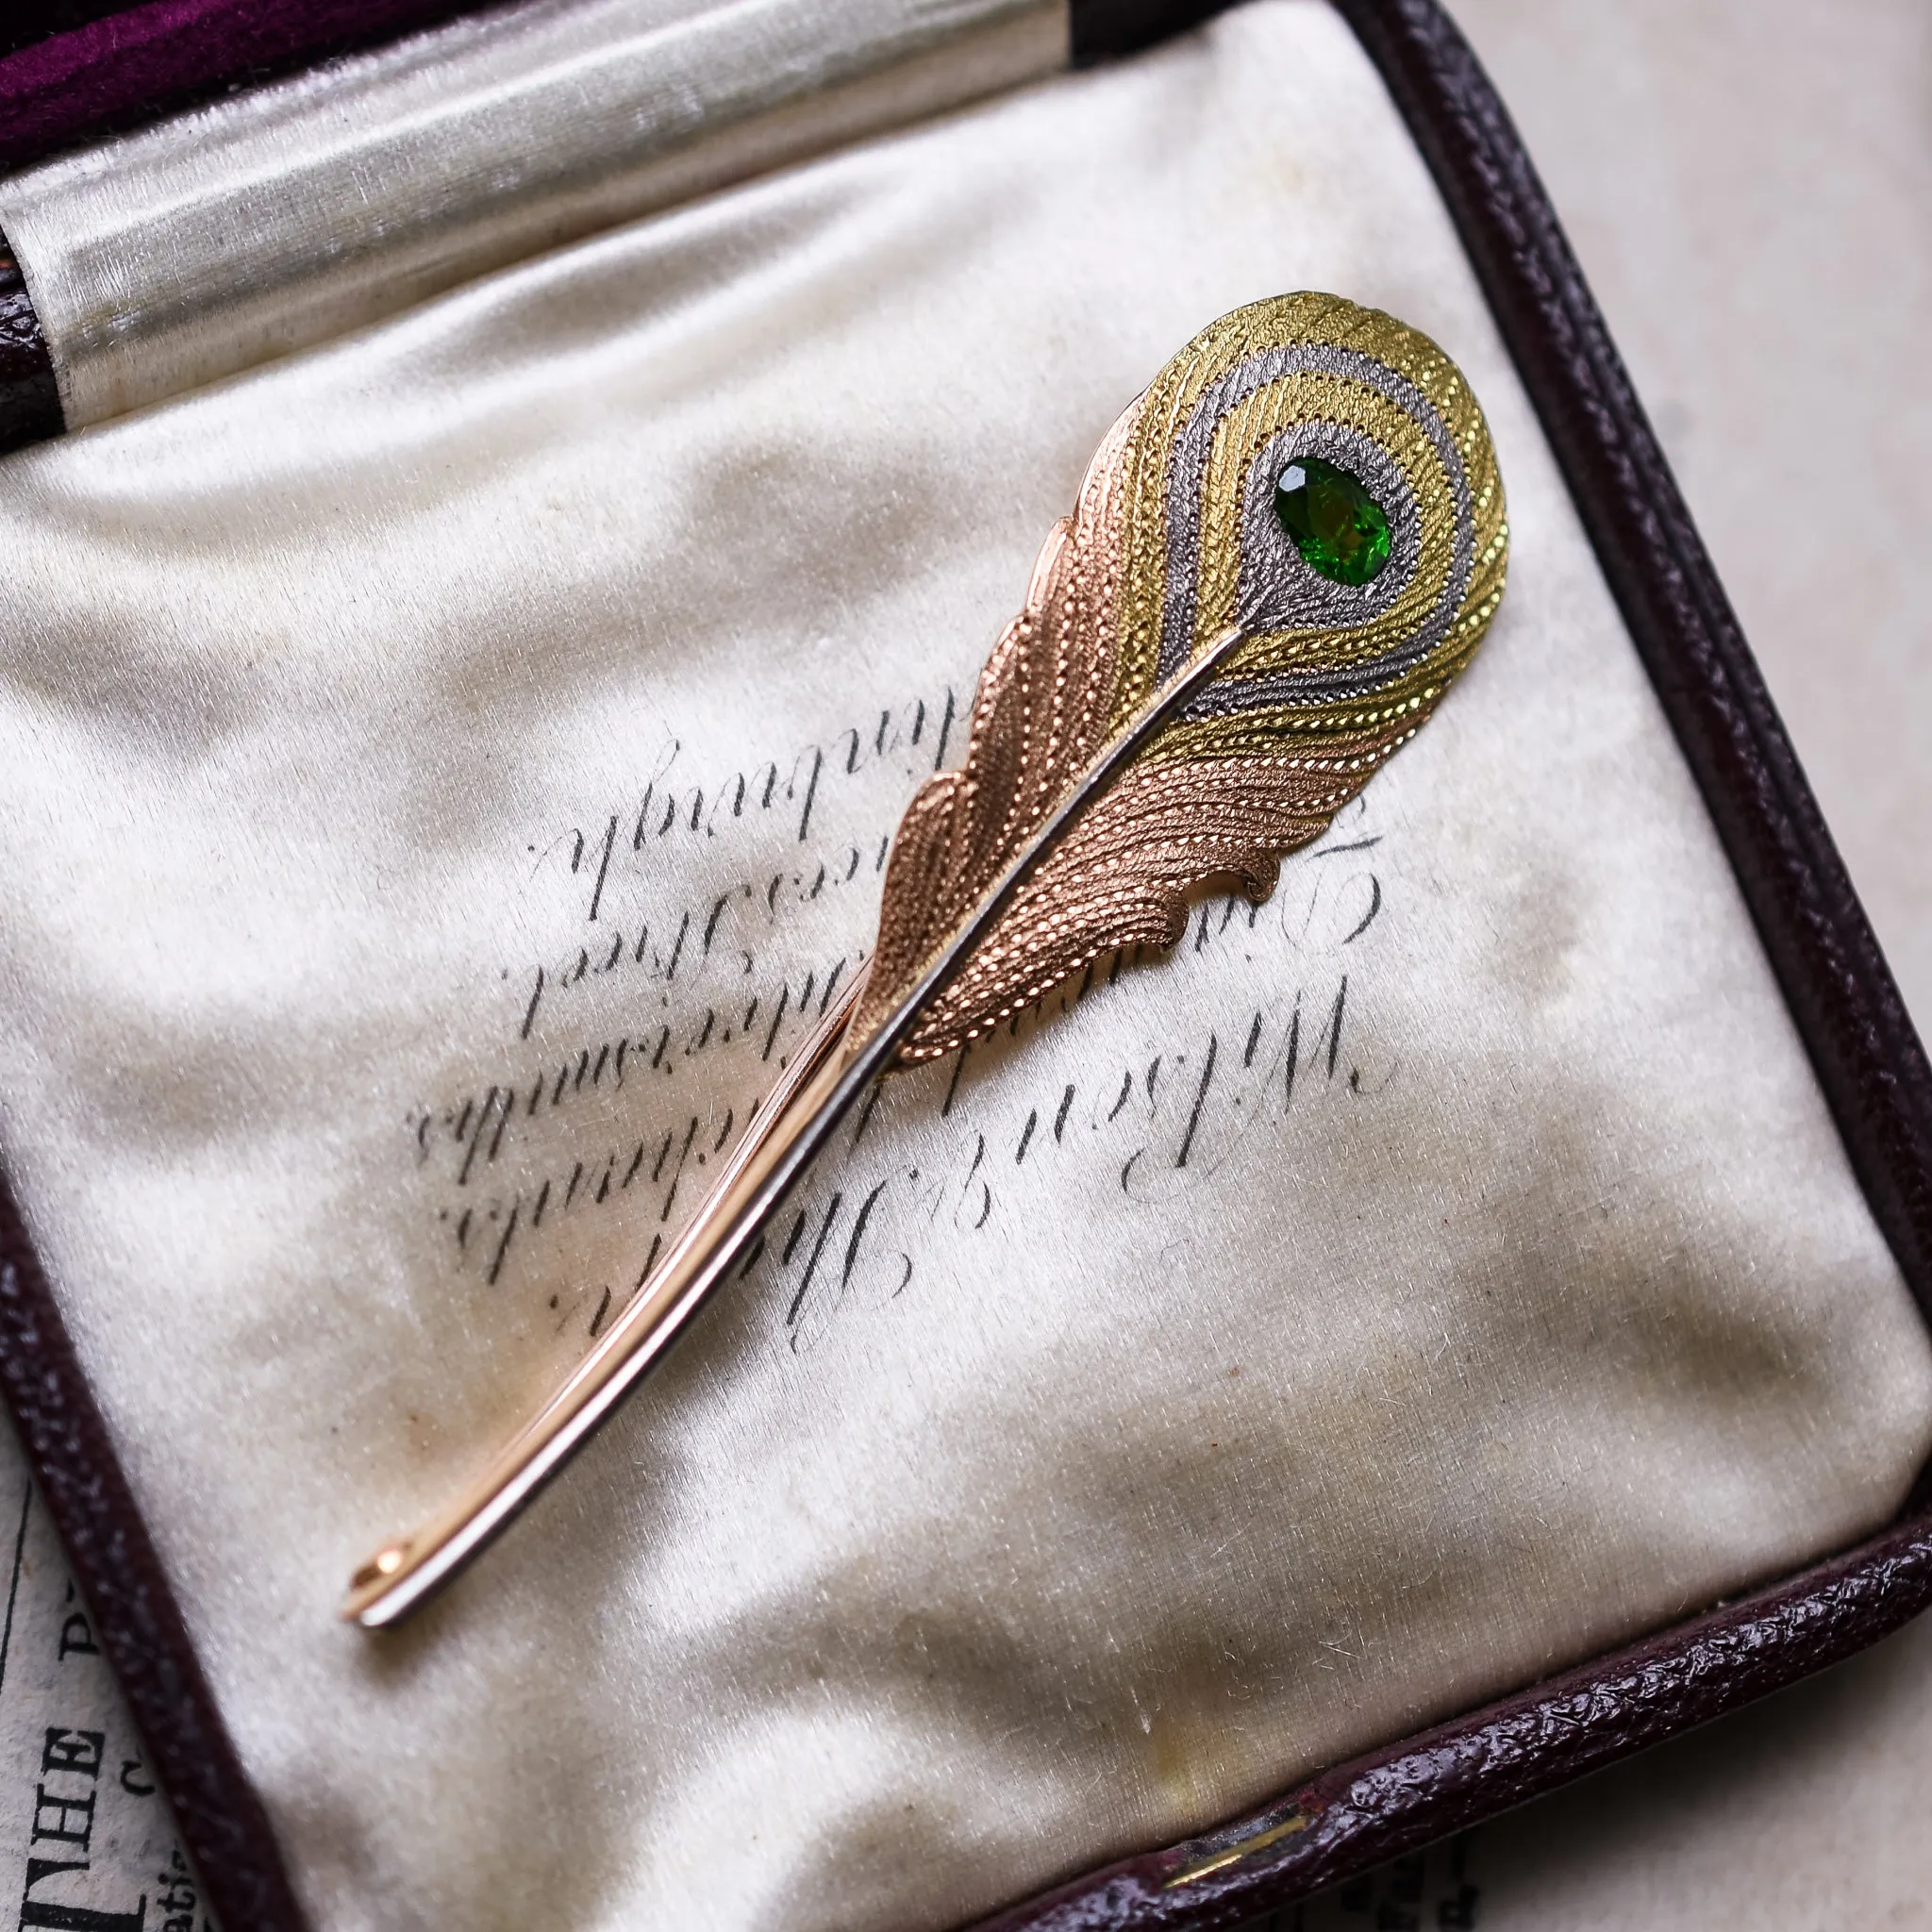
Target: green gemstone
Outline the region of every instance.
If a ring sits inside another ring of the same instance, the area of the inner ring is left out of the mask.
[[[1391,530],[1387,515],[1357,476],[1319,458],[1308,456],[1293,458],[1276,477],[1274,501],[1276,516],[1306,561],[1316,572],[1333,581],[1357,587],[1370,582],[1386,567],[1391,552]]]

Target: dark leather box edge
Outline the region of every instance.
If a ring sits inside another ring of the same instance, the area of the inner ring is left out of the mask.
[[[1484,1820],[1826,1667],[1888,1634],[1932,1603],[1932,1514],[1921,1513],[1848,1554],[1762,1591],[1389,1747],[1331,1769],[1236,1824],[1159,1853],[1130,1857],[981,1923],[973,1932],[1216,1932]]]
[[[1932,1073],[1763,683],[1541,186],[1486,75],[1436,0],[1334,0],[1376,64],[1435,175],[1577,502],[1611,587],[1724,841],[1861,1182],[1928,1320],[1932,1322]],[[1932,1601],[1932,1517],[1910,1512],[1889,1531],[1834,1561],[1511,1698],[1324,1774],[1248,1819],[1189,1843],[1125,1860],[985,1922],[981,1932],[1222,1928],[1518,1803],[1840,1659],[1906,1621]],[[295,1932],[303,1924],[265,1813],[245,1778],[10,1196],[0,1189],[0,1385],[216,1914],[230,1927]],[[0,438],[21,422],[33,438],[58,430],[51,368],[15,269],[0,288]],[[1074,63],[1124,55],[1219,11],[1218,0],[1074,0]],[[394,14],[429,20],[471,8],[403,4]],[[332,43],[295,35],[283,58],[314,58]],[[203,54],[198,89],[218,84],[220,58]],[[75,57],[85,27],[51,52]]]

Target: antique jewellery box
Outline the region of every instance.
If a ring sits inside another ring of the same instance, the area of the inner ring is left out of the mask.
[[[158,1],[126,9],[29,5],[0,60],[0,1371],[18,1433],[212,1909],[229,1932],[407,1927],[964,1932],[1232,1927],[1821,1668],[1913,1616],[1932,1590],[1921,1471],[1932,1443],[1932,1087],[1923,1051],[1654,437],[1505,110],[1436,0],[864,0]],[[769,1186],[751,1155],[847,1014],[859,1033],[996,895],[1015,991],[906,1012],[900,1065],[845,1095]],[[632,1341],[723,1200],[737,1216],[647,1376],[499,1484],[491,1457]],[[1083,770],[1124,843],[1068,819],[1085,887],[1131,873],[1161,811],[1171,922],[1093,927],[1034,840]],[[22,1923],[91,1926],[49,1877]]]

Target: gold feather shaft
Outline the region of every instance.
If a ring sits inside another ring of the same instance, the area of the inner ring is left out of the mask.
[[[342,1614],[372,1627],[401,1618],[474,1558],[568,1460],[676,1339],[808,1169],[854,1104],[891,1065],[947,1053],[984,1034],[1108,948],[1174,941],[1190,893],[1213,877],[1235,877],[1257,901],[1271,891],[1281,856],[1314,838],[1424,722],[1474,655],[1502,597],[1508,538],[1502,488],[1487,426],[1459,372],[1434,343],[1392,318],[1325,294],[1301,293],[1249,305],[1203,329],[1119,418],[1091,462],[1074,514],[1056,526],[1040,553],[1022,611],[995,644],[975,691],[963,766],[931,777],[909,804],[894,839],[872,958],[792,1060],[689,1225],[613,1327],[540,1413],[447,1508],[357,1571]]]
[[[675,1341],[786,1199],[858,1099],[890,1068],[926,1005],[960,968],[1073,825],[1223,666],[1243,637],[1231,628],[1151,699],[1126,729],[1109,741],[927,963],[895,1008],[858,1033],[852,1024],[864,1000],[868,973],[862,970],[796,1053],[688,1225],[613,1327],[538,1413],[448,1507],[409,1534],[391,1542],[355,1571],[340,1614],[370,1629],[394,1624],[421,1606],[486,1549],[582,1447]]]

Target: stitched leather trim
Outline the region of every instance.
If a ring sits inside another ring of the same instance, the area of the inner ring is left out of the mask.
[[[17,263],[0,236],[0,454],[62,433],[64,421],[52,365],[37,316]]]

